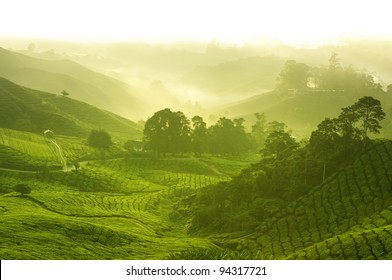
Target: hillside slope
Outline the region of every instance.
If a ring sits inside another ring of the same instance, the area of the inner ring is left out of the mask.
[[[126,117],[139,118],[143,111],[145,104],[139,99],[138,94],[135,89],[128,85],[115,79],[90,70],[74,62],[67,60],[48,60],[30,57],[26,55],[10,51],[0,48],[0,76],[24,86],[58,94],[64,90],[70,93],[73,98],[116,113]]]
[[[68,98],[27,88],[20,86],[0,77],[0,126],[6,128],[21,130],[38,133],[43,133],[46,129],[50,129],[57,134],[84,137],[89,133],[91,129],[105,129],[116,138],[123,139],[137,138],[141,137],[141,128],[133,122],[103,110],[94,107],[85,103]]]
[[[364,92],[332,91],[333,90],[315,91],[302,91],[292,92],[275,90],[267,93],[257,95],[253,97],[220,109],[216,114],[223,114],[232,117],[242,116],[250,123],[254,122],[255,118],[254,114],[258,112],[264,112],[269,121],[276,120],[284,123],[298,135],[303,136],[308,136],[325,117],[333,117],[339,113],[340,109],[353,103],[359,98],[370,93]],[[384,135],[390,137],[392,132],[390,128],[392,120],[390,112],[392,112],[392,96],[386,93],[380,92],[370,94],[380,101],[387,117],[383,124],[384,130]]]
[[[285,59],[273,56],[265,56],[263,57],[250,57],[219,64],[215,66],[199,66],[184,76],[182,80],[187,83],[219,95],[230,94],[247,94],[274,89],[276,78],[284,64],[284,60]]]
[[[392,259],[392,141],[376,143],[369,151],[363,154],[351,164],[331,177],[323,184],[315,188],[308,194],[294,201],[267,219],[260,225],[255,233],[245,238],[240,238],[237,249],[242,250],[246,249],[259,252],[262,258],[277,259]]]
[[[230,179],[225,173],[238,173],[247,162],[212,157],[196,158],[177,157],[169,158],[130,157],[107,160],[100,160],[87,163],[79,170],[71,172],[21,173],[0,170],[0,259],[163,259],[171,253],[181,251],[188,248],[212,248],[216,247],[209,239],[193,237],[186,234],[187,220],[184,216],[187,210],[184,206],[183,199],[208,185]],[[23,195],[13,191],[16,184],[27,184],[31,189],[31,194]]]

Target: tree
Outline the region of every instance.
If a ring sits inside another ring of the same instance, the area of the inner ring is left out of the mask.
[[[269,134],[265,142],[265,147],[262,151],[263,154],[269,156],[276,156],[276,158],[280,158],[284,155],[289,155],[299,147],[299,145],[296,141],[291,135],[290,133],[283,130],[277,130],[279,131],[274,131]]]
[[[60,93],[64,96],[62,97],[66,97],[70,95],[71,94],[64,90]]]
[[[357,121],[361,123],[360,127],[361,136],[362,134],[363,147],[366,148],[367,139],[368,137],[368,133],[380,133],[380,129],[381,127],[379,122],[385,118],[385,114],[382,109],[380,101],[370,96],[364,96],[358,100],[355,104],[349,107],[353,113]]]
[[[342,108],[342,111],[337,120],[337,125],[339,129],[339,131],[342,137],[343,143],[346,146],[353,142],[353,141],[357,141],[360,140],[360,131],[355,125],[358,119],[358,117],[354,110],[352,106],[347,106],[349,107]]]
[[[309,68],[306,64],[302,63],[298,63],[294,60],[288,60],[285,65],[278,77],[278,81],[277,86],[278,89],[306,89],[309,76]]]
[[[336,71],[337,69],[341,69],[340,58],[339,58],[337,53],[333,53],[329,59],[329,70]]]
[[[107,148],[112,145],[112,142],[111,137],[108,132],[107,132],[104,130],[92,130],[89,135],[87,141],[90,146],[97,148]]]
[[[193,126],[192,137],[192,149],[195,154],[198,155],[202,154],[202,153],[207,151],[208,145],[208,130],[205,122],[204,122],[202,117],[198,116],[194,116],[192,119]]]
[[[256,149],[260,150],[264,145],[265,140],[267,135],[267,121],[264,113],[256,113],[255,116],[256,117],[256,121],[252,127],[251,133],[251,137]]]
[[[277,131],[285,130],[286,126],[285,123],[276,121],[272,121],[267,123],[267,130],[266,128],[267,135],[271,134],[272,132]]]
[[[219,154],[236,154],[240,153],[245,152],[250,148],[250,142],[247,134],[243,125],[244,119],[240,118],[233,120],[223,117],[221,117],[214,126],[213,124],[209,129],[210,141],[210,146],[211,152]]]
[[[21,193],[22,197],[23,196],[27,194],[31,193],[31,189],[28,185],[24,184],[17,184],[16,186],[15,184],[14,190],[17,192]]]
[[[322,182],[326,181],[325,180],[327,162],[331,160],[339,151],[338,147],[339,147],[341,137],[339,133],[338,119],[325,118],[318,126],[317,130],[312,132],[309,142],[310,148],[314,154],[316,159],[321,161],[323,165]]]
[[[182,112],[173,112],[167,108],[157,112],[150,118],[146,121],[143,133],[144,133],[144,140],[146,144],[146,148],[157,151],[160,155],[162,153],[164,154],[168,152],[173,153],[185,152],[190,150],[191,134],[190,122]]]

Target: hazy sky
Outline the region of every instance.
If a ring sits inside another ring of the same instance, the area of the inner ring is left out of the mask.
[[[269,37],[293,43],[312,42],[338,36],[371,36],[375,37],[386,36],[392,37],[391,0],[359,0],[355,1],[335,0],[232,0],[137,0],[30,0],[1,0],[0,36],[33,37],[90,41],[100,40],[105,41],[124,41],[135,40],[158,41],[195,40],[209,41],[215,39],[223,42],[240,43],[259,37]]]

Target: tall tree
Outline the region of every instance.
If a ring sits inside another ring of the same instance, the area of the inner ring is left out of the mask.
[[[338,152],[340,144],[341,137],[339,133],[338,119],[325,118],[318,126],[316,130],[312,132],[309,142],[309,146],[316,160],[321,162],[323,166],[322,177],[322,182],[326,181],[325,180],[327,164]]]
[[[173,112],[167,108],[157,112],[150,118],[146,121],[144,129],[144,136],[146,144],[146,148],[157,151],[159,154],[163,153],[180,153],[188,151],[190,148],[190,135],[191,133],[190,122],[182,112]]]
[[[288,60],[285,65],[278,77],[278,81],[277,86],[278,89],[303,89],[307,88],[307,84],[309,76],[309,68],[306,64],[302,63],[298,63],[294,60]]]
[[[236,154],[247,151],[249,149],[250,145],[248,138],[243,125],[244,119],[237,119],[233,120],[223,117],[221,117],[216,124],[212,125],[209,129],[210,141],[211,142],[210,146],[211,152],[221,154]]]
[[[283,130],[277,130],[279,131],[274,131],[269,134],[265,142],[265,147],[262,151],[263,154],[269,156],[274,156],[277,158],[281,158],[285,156],[289,155],[299,147],[299,145],[296,141],[291,135],[290,133]]]
[[[254,145],[257,150],[260,150],[264,145],[265,140],[267,136],[267,121],[265,115],[265,113],[257,113],[255,114],[256,120],[253,126],[252,124],[251,133],[251,137]]]
[[[206,124],[203,120],[203,118],[199,116],[194,116],[192,119],[193,126],[192,137],[192,148],[193,152],[197,155],[199,155],[207,151],[208,145],[208,132]]]
[[[350,108],[358,121],[360,122],[360,131],[362,136],[363,146],[365,149],[366,147],[368,137],[368,133],[380,133],[380,129],[381,127],[379,122],[385,118],[385,114],[382,109],[380,101],[370,96],[364,96],[357,101],[354,105],[350,106]]]

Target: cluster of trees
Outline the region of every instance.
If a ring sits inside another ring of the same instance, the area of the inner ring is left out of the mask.
[[[261,224],[262,220],[285,205],[310,191],[316,186],[320,184],[329,176],[354,160],[371,144],[369,133],[379,133],[381,127],[380,122],[385,116],[379,101],[369,96],[364,96],[350,106],[342,108],[340,115],[336,118],[325,118],[312,133],[309,142],[298,143],[283,127],[268,134],[265,139],[262,157],[260,161],[245,169],[230,182],[225,182],[215,186],[210,186],[194,200],[194,215],[191,230],[207,229],[212,230],[225,230],[230,231],[252,229]],[[259,114],[259,122],[263,119]]]
[[[169,109],[165,109],[157,112],[145,122],[144,135],[145,149],[155,151],[161,154],[170,153],[174,154],[192,152],[199,156],[204,153],[221,154],[238,154],[245,153],[249,151],[262,152],[267,155],[271,155],[275,153],[279,153],[294,145],[293,138],[286,128],[285,124],[277,121],[268,122],[264,113],[256,113],[256,122],[252,125],[250,133],[246,132],[244,124],[245,120],[242,118],[231,119],[224,117],[219,118],[216,123],[208,127],[201,116],[194,116],[190,121],[181,111],[173,112]],[[287,142],[283,144],[281,143],[276,146],[274,138],[278,138]],[[271,134],[272,133],[271,137],[266,137]]]
[[[369,133],[379,134],[381,129],[380,122],[385,118],[385,114],[382,109],[380,101],[370,96],[364,96],[358,100],[355,104],[341,109],[340,115],[336,118],[325,118],[318,126],[317,130],[312,133],[309,142],[309,148],[312,154],[317,158],[323,161],[324,165],[324,173],[327,162],[344,162],[351,154],[366,150],[369,140]],[[340,166],[335,164],[331,166]]]
[[[199,155],[203,153],[230,154],[234,154],[248,151],[251,147],[249,135],[245,132],[244,121],[242,118],[233,120],[222,117],[213,125],[208,127],[201,116],[194,116],[190,121],[181,111],[173,112],[167,108],[157,112],[145,122],[144,133],[145,149],[157,151],[159,154],[172,153],[174,154],[179,153],[193,152]]]
[[[288,60],[277,79],[277,89],[284,90],[290,89],[303,90],[307,89],[345,91],[362,94],[382,91],[382,88],[380,84],[375,82],[372,76],[357,70],[351,66],[344,67],[340,64],[340,60],[337,54],[335,53],[330,57],[328,66],[316,67],[310,67],[306,64],[297,62],[294,60]],[[387,91],[392,91],[392,85],[390,85]]]

